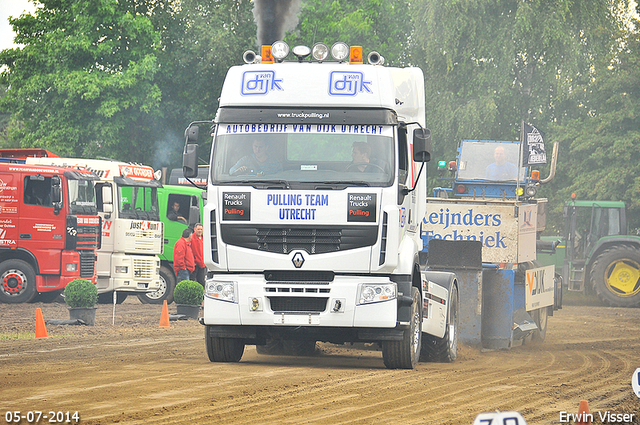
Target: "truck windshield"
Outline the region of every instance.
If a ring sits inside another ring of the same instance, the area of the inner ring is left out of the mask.
[[[157,192],[156,187],[142,186],[134,186],[118,185],[118,194],[119,216],[122,218],[134,219],[151,220],[159,221],[159,214]]]
[[[68,178],[69,208],[70,214],[96,214],[97,212],[94,185],[93,181],[89,180],[77,180]]]
[[[463,140],[459,149],[458,179],[467,180],[515,181],[518,174],[519,157],[520,153],[519,147],[519,143],[513,142],[496,142]],[[525,171],[525,167],[520,167],[519,179],[524,181]]]
[[[278,183],[286,187],[303,188],[321,185],[329,187],[352,183],[364,186],[390,186],[394,180],[394,126],[369,125],[246,124],[218,124],[211,164],[213,184],[235,184]]]

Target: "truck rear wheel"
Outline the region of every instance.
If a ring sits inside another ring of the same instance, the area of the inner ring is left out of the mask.
[[[591,270],[590,278],[592,286],[600,299],[607,305],[623,307],[631,307],[640,305],[640,249],[629,245],[621,245],[604,250],[594,261]]]
[[[210,336],[210,326],[206,325],[205,328],[205,340],[208,357],[211,362],[239,362],[244,352],[245,345],[242,339],[214,337]]]
[[[548,313],[549,307],[542,307],[531,312],[531,315],[539,329],[533,331],[532,337],[532,341],[540,343],[544,341],[546,336]]]
[[[173,302],[173,297],[176,284],[176,277],[171,269],[163,265],[160,269],[160,286],[158,290],[151,292],[143,293],[138,295],[139,300],[144,304],[162,304],[165,299],[169,305]]]
[[[449,304],[447,321],[445,333],[443,337],[439,338],[429,334],[423,334],[423,338],[420,359],[421,361],[440,362],[452,362],[456,360],[457,356],[458,331],[459,327],[459,304],[457,287],[452,284],[449,300]]]
[[[402,341],[385,341],[382,343],[383,359],[385,366],[390,369],[413,369],[417,365],[419,354],[421,350],[421,341],[422,303],[420,293],[416,287],[412,287],[412,297],[411,316],[409,329],[405,330]]]
[[[24,303],[29,302],[37,295],[36,286],[36,276],[35,271],[31,265],[24,261],[16,259],[11,259],[0,263],[0,301],[6,303]]]

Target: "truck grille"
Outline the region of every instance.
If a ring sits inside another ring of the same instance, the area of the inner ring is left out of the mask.
[[[328,298],[293,297],[268,297],[272,311],[277,312],[296,312],[300,313],[311,312],[323,312],[326,308]]]
[[[281,226],[258,226],[234,224],[223,224],[221,228],[221,236],[223,241],[229,245],[270,252],[287,254],[295,250],[304,250],[311,254],[316,254],[341,251],[371,246],[376,243],[378,232],[378,226],[350,226],[346,227],[330,226],[306,227],[302,226],[293,228]]]
[[[140,231],[135,232],[134,247],[138,252],[144,251],[153,252],[160,252],[159,247],[159,243],[156,241],[160,241],[162,239],[154,237],[156,233]]]
[[[99,237],[100,227],[96,225],[91,226],[78,226],[77,228],[76,245],[78,250],[94,250],[98,248],[98,243]]]
[[[134,272],[134,277],[140,279],[145,279],[152,280],[155,276],[155,271],[158,266],[156,261],[153,257],[149,259],[138,258],[134,258],[133,262]]]
[[[89,278],[93,277],[95,268],[95,263],[96,257],[93,251],[86,253],[82,251],[79,251],[80,261],[80,276],[83,278]]]

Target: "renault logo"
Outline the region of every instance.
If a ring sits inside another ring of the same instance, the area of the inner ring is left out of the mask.
[[[293,265],[297,268],[301,268],[305,261],[303,256],[301,252],[297,252],[293,257],[292,259]]]

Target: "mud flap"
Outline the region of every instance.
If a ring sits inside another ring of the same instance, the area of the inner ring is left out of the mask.
[[[538,329],[534,319],[526,312],[524,308],[520,308],[515,311],[513,318],[513,340],[519,340],[523,339],[530,334],[535,330]]]
[[[483,304],[482,327],[482,347],[490,349],[499,349],[510,348],[512,345],[512,331],[514,308],[514,296],[515,290],[514,286],[515,276],[515,270],[495,269],[486,269],[483,273]]]
[[[457,276],[459,295],[459,326],[458,337],[461,342],[469,344],[480,344],[482,328],[482,296],[483,292],[482,275],[482,243],[478,241],[452,241],[436,239],[429,240],[427,270],[454,272]]]

